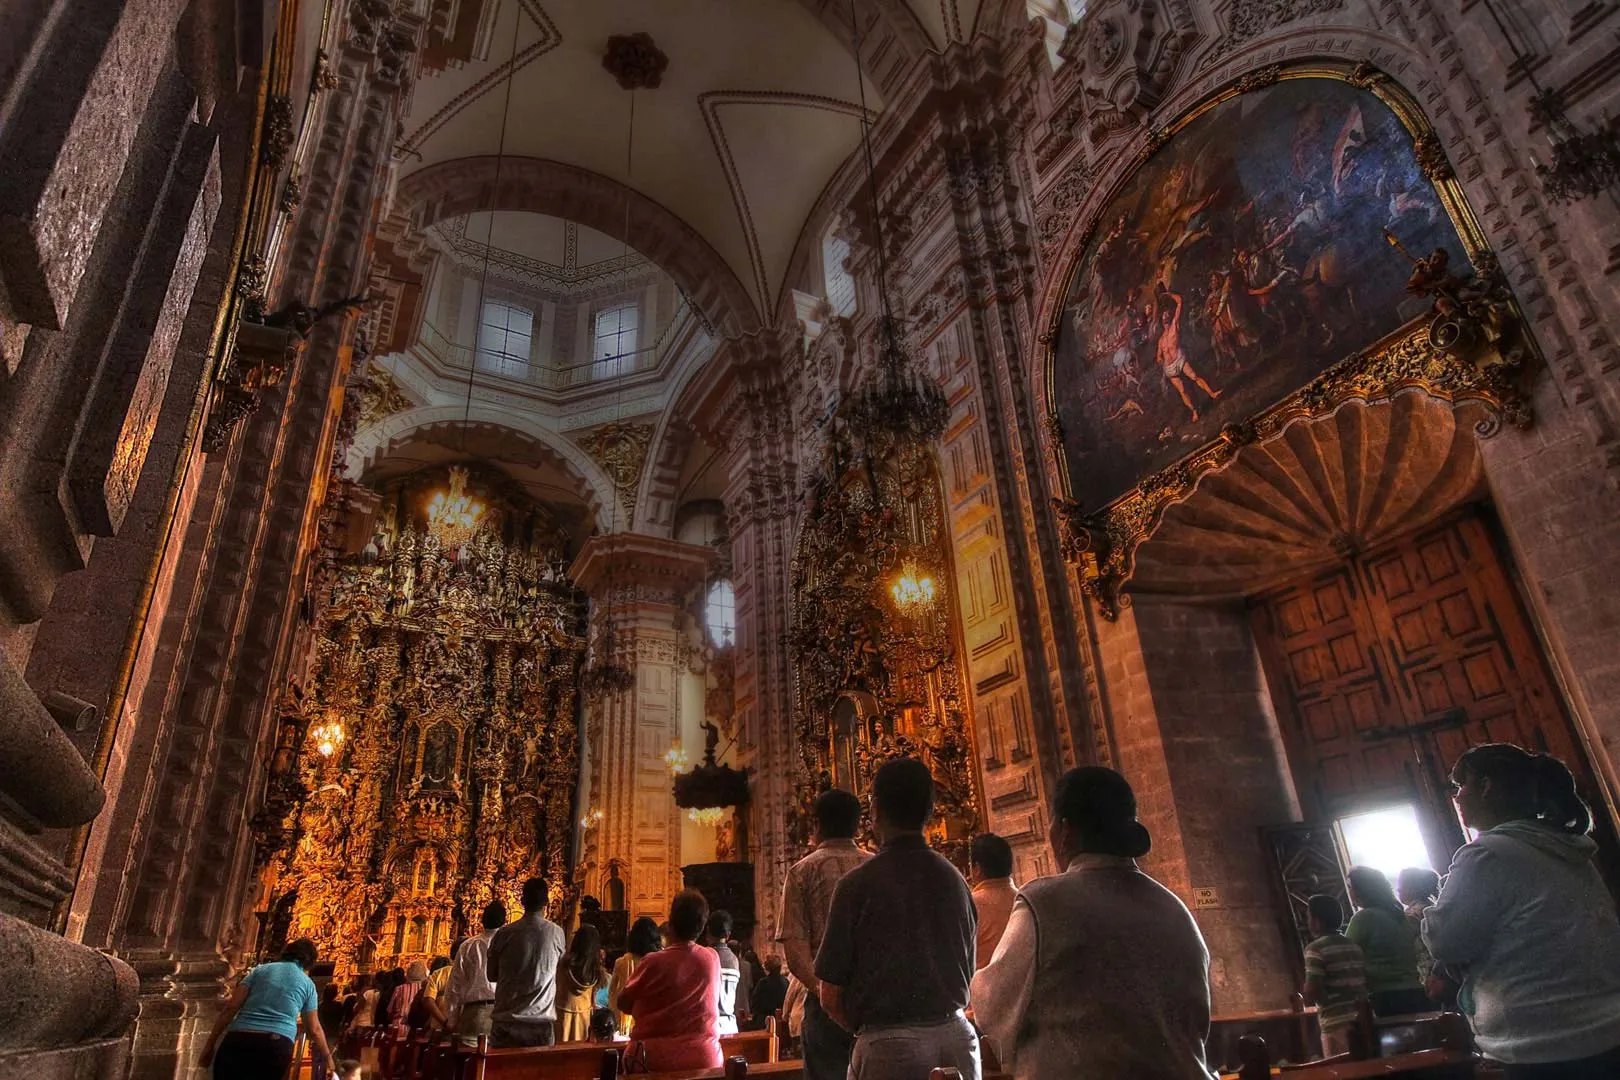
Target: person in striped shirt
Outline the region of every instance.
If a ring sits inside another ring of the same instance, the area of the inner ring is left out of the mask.
[[[1343,912],[1340,902],[1333,896],[1319,894],[1308,898],[1309,929],[1314,938],[1304,952],[1306,978],[1302,994],[1307,1005],[1317,1005],[1324,1056],[1330,1057],[1349,1052],[1350,1033],[1356,1021],[1361,1001],[1367,996],[1365,961],[1361,948],[1342,934]]]

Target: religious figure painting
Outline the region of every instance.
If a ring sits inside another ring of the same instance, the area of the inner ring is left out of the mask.
[[[1445,249],[1453,267],[1467,267],[1467,251],[1448,212],[1417,160],[1412,137],[1392,110],[1374,93],[1331,78],[1286,78],[1266,88],[1224,100],[1191,119],[1116,192],[1102,210],[1064,298],[1053,370],[1054,405],[1062,422],[1073,497],[1089,510],[1101,509],[1143,480],[1308,383],[1331,364],[1377,341],[1428,309],[1426,302],[1405,292],[1413,254]]]

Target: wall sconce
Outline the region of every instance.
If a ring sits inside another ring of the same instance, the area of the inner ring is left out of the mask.
[[[602,821],[604,817],[603,810],[596,808],[589,811],[580,821],[580,826],[584,829],[588,830],[597,827]]]

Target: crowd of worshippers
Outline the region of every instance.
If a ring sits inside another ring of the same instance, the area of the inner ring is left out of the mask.
[[[336,1070],[325,1034],[353,1027],[435,1028],[506,1048],[585,1040],[625,1042],[626,1072],[673,1072],[721,1067],[720,1036],[781,1015],[798,1046],[807,1080],[923,1080],[938,1066],[978,1080],[987,1055],[1013,1077],[1210,1079],[1204,1044],[1210,1028],[1209,951],[1186,905],[1136,864],[1152,845],[1125,777],[1102,766],[1072,769],[1057,783],[1048,837],[1061,873],[1017,884],[1010,844],[990,833],[973,839],[967,879],[924,839],[935,801],[931,771],[918,759],[885,762],[870,784],[876,852],[858,847],[863,803],[851,792],[827,790],[814,802],[815,847],[786,873],[774,953],[761,964],[732,941],[732,919],[691,889],[676,895],[663,925],[642,917],[630,927],[626,951],[608,969],[596,926],[582,925],[571,938],[546,917],[546,883],[525,883],[522,917],[509,923],[499,902],[484,910],[482,931],[448,958],[379,976],[317,1002],[311,981],[314,947],[304,940],[245,976],[208,1042],[204,1060],[218,1077],[283,1076],[300,1017],[319,1063]],[[1512,1080],[1620,1078],[1620,918],[1593,861],[1592,817],[1562,762],[1503,743],[1464,752],[1450,775],[1461,822],[1478,835],[1458,851],[1446,877],[1415,868],[1392,883],[1379,871],[1357,866],[1347,874],[1351,913],[1332,895],[1310,897],[1303,997],[1316,1007],[1325,1055],[1339,1054],[1364,1007],[1381,1017],[1455,1009],[1468,1017],[1478,1049]]]

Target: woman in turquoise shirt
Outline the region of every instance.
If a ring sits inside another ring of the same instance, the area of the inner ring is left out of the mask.
[[[317,1017],[318,1000],[315,988],[307,973],[316,964],[316,946],[308,939],[300,939],[288,945],[278,961],[257,966],[244,977],[217,1020],[201,1058],[202,1067],[211,1067],[214,1080],[279,1080],[286,1075],[292,1058],[300,1018],[303,1022],[317,1061],[323,1062],[329,1075],[335,1072],[335,1061]]]

